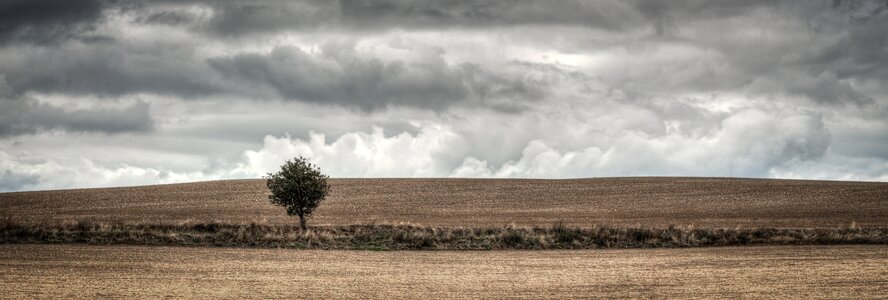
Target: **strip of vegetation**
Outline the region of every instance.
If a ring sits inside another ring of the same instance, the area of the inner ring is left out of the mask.
[[[635,228],[613,227],[571,228],[558,224],[548,227],[459,228],[404,225],[377,225],[321,226],[302,230],[297,226],[250,224],[192,223],[180,224],[112,223],[85,221],[49,223],[45,222],[19,222],[0,219],[0,243],[62,243],[245,247],[317,249],[425,250],[490,250],[513,249],[569,249],[695,247],[748,245],[819,245],[842,244],[888,244],[888,229],[876,228],[792,229],[757,228],[752,229],[665,228]]]

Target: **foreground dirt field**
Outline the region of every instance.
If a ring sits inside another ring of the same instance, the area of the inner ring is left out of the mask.
[[[834,228],[855,223],[861,226],[888,227],[888,183],[782,180],[695,178],[609,178],[605,179],[551,180],[415,179],[333,179],[333,192],[316,212],[312,225],[335,225],[402,222],[430,226],[458,226],[549,225],[560,220],[571,226],[611,225],[664,227],[669,225],[711,227],[811,227]],[[268,203],[264,180],[235,180],[135,187],[11,193],[0,193],[0,216],[18,219],[42,220],[51,219],[91,219],[101,221],[181,222],[185,221],[212,222],[295,224],[295,220],[285,215],[283,210]]]
[[[640,250],[439,252],[304,251],[276,249],[257,249],[55,245],[0,245],[0,298],[58,297],[71,298],[171,296],[207,298],[226,297],[287,298],[372,297],[421,298],[463,297],[486,298],[512,297],[520,298],[634,297],[684,298],[697,297],[838,298],[885,298],[888,288],[888,246],[769,247],[742,247]]]

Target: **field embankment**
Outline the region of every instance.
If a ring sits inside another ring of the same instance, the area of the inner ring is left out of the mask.
[[[671,225],[705,228],[835,228],[856,224],[862,227],[888,228],[888,183],[757,179],[697,178],[647,178],[643,177],[559,180],[504,179],[332,179],[332,192],[317,210],[311,225],[335,226],[382,223],[390,224],[405,223],[436,227],[501,227],[511,224],[519,226],[547,226],[560,221],[571,227],[609,226],[666,228]],[[295,224],[295,220],[267,201],[268,192],[264,180],[229,180],[150,186],[8,193],[0,193],[0,217],[30,222],[45,221],[88,220],[99,222],[134,222],[164,224],[198,223],[249,224]]]
[[[556,249],[656,248],[700,247],[754,245],[799,245],[888,244],[888,229],[866,228],[806,229],[781,229],[757,228],[751,229],[671,228],[631,228],[609,227],[572,228],[557,224],[550,227],[494,227],[486,228],[424,227],[408,225],[362,225],[314,227],[304,231],[292,225],[246,225],[213,223],[179,224],[150,224],[100,223],[87,221],[52,223],[20,223],[3,220],[0,224],[0,244],[15,243],[52,243],[107,244],[276,248],[354,250],[504,250],[527,249],[539,250]]]
[[[534,299],[607,298],[837,298],[860,299],[884,297],[888,286],[888,248],[879,246],[726,247],[682,249],[573,251],[493,251],[489,252],[447,251],[290,251],[283,249],[257,249],[59,245],[0,245],[0,298],[185,298],[425,298],[530,298]]]

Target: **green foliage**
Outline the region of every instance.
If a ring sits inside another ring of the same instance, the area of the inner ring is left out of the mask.
[[[329,192],[330,188],[327,182],[328,176],[323,174],[318,167],[308,162],[306,158],[300,156],[292,160],[287,160],[278,173],[268,173],[267,185],[271,192],[268,199],[274,204],[285,207],[288,215],[299,217],[302,229],[306,229],[306,220],[314,211]]]

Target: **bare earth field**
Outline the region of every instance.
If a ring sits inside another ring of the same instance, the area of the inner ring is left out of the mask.
[[[0,298],[54,297],[59,298],[134,297],[243,298],[368,298],[538,298],[639,297],[675,298],[713,297],[732,298],[880,298],[888,296],[888,248],[881,246],[728,247],[716,248],[572,251],[432,251],[383,252],[263,249],[59,245],[0,245]]]
[[[390,251],[386,252],[205,247],[114,246],[0,244],[0,298],[50,297],[55,298],[137,297],[240,298],[383,298],[577,298],[600,297],[714,298],[888,298],[888,249],[885,245],[716,247],[676,249],[488,251]],[[641,227],[694,226],[699,228],[740,227],[831,228],[857,226],[888,228],[888,183],[706,178],[607,178],[603,179],[551,180],[432,179],[333,179],[333,192],[317,211],[310,225],[334,225],[404,223],[428,226],[482,227],[551,225],[561,220],[566,226],[591,227],[596,225]],[[151,224],[215,223],[226,224],[296,224],[296,220],[268,202],[264,180],[232,180],[151,186],[7,193],[0,193],[0,215],[7,223],[73,220]],[[51,227],[50,238],[58,237]]]
[[[562,219],[566,225],[585,227],[596,225],[662,227],[671,225],[709,227],[780,227],[833,228],[855,224],[866,227],[888,227],[888,183],[753,179],[696,178],[603,178],[567,180],[485,179],[332,179],[333,191],[309,223],[313,225],[337,225],[383,223],[407,223],[429,226],[501,226],[513,223],[520,226],[549,225]],[[196,222],[295,224],[295,220],[267,201],[267,190],[264,180],[232,180],[149,186],[10,193],[0,193],[0,217],[28,220],[53,220],[86,219],[101,221],[128,221],[157,223]]]

